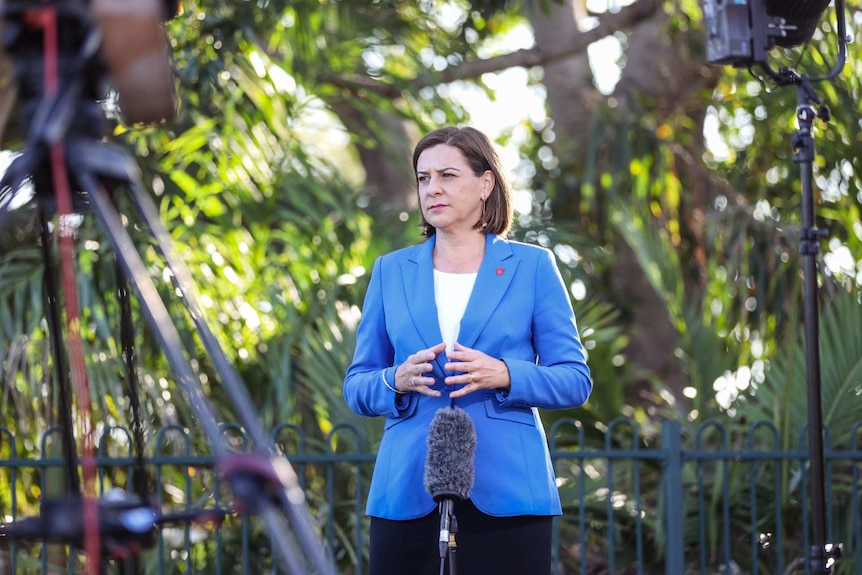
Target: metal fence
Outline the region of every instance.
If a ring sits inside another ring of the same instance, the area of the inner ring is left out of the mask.
[[[568,419],[556,422],[548,434],[565,511],[554,527],[554,565],[557,574],[762,574],[809,573],[808,453],[802,429],[793,448],[782,447],[778,429],[766,421],[733,431],[715,420],[692,428],[675,421],[660,422],[649,436],[662,438],[653,446],[636,423],[621,418],[596,431]],[[345,575],[361,575],[367,571],[367,521],[362,510],[375,454],[362,447],[366,440],[355,426],[340,423],[321,439],[306,437],[297,426],[282,425],[272,431],[273,441],[294,465],[328,545]],[[147,573],[278,573],[269,539],[255,518],[238,514],[212,524],[179,524],[158,529],[154,545],[134,560],[111,563],[106,572],[130,573],[130,566]],[[191,430],[169,426],[156,432],[145,461],[155,505],[164,511],[230,507],[231,495],[213,471],[214,460]],[[36,447],[0,426],[0,512],[7,522],[39,512],[38,499],[49,496],[66,464],[59,452],[60,429],[48,429]],[[827,432],[825,444],[828,541],[844,545],[836,573],[862,574],[860,491],[859,423],[841,449],[835,449]],[[81,573],[81,554],[58,545],[0,541],[0,573]],[[103,430],[97,453],[99,492],[115,487],[132,491],[135,466],[130,432],[119,427]],[[224,428],[226,441],[239,451],[246,445],[242,429],[229,425]]]

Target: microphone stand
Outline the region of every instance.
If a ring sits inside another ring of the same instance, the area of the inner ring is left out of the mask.
[[[449,555],[450,575],[456,575],[457,569],[457,551],[456,536],[458,528],[457,518],[453,512],[451,519],[449,545]]]
[[[824,454],[822,421],[818,291],[816,258],[819,251],[819,240],[829,233],[816,227],[813,193],[813,163],[815,156],[815,145],[812,130],[815,118],[829,121],[829,112],[815,93],[812,83],[832,79],[838,75],[845,63],[847,39],[844,0],[836,0],[838,37],[838,55],[836,64],[827,76],[813,79],[799,74],[787,67],[775,72],[765,61],[760,63],[763,70],[780,86],[793,85],[797,87],[797,115],[798,129],[792,137],[793,159],[800,166],[802,223],[800,234],[800,250],[803,272],[803,305],[806,352],[806,369],[808,400],[808,435],[812,539],[810,549],[808,572],[814,575],[827,575],[833,573],[842,551],[842,544],[826,543],[826,505],[824,471]]]
[[[439,544],[440,564],[439,575],[444,575],[448,550],[449,575],[457,575],[457,550],[456,535],[458,530],[457,519],[454,512],[454,501],[450,498],[445,498],[440,503],[440,537]]]

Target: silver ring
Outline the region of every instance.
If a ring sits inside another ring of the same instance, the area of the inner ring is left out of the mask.
[[[414,377],[411,377],[410,382],[409,381],[411,387],[415,387],[417,385],[415,379],[416,381],[416,376],[412,376]]]
[[[470,375],[471,377],[471,383],[474,383],[475,382],[475,378],[474,374],[471,373]]]

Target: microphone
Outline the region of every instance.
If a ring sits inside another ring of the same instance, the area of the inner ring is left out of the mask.
[[[461,408],[443,408],[438,410],[430,424],[427,440],[427,454],[424,477],[424,488],[441,507],[439,546],[441,559],[445,557],[450,535],[450,521],[454,502],[467,500],[474,484],[474,458],[476,446],[476,434],[472,418]]]

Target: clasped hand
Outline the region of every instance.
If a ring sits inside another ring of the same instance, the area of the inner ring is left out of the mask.
[[[448,362],[444,365],[444,370],[462,372],[461,374],[445,377],[446,385],[463,385],[465,386],[451,393],[449,397],[458,398],[481,389],[510,388],[510,377],[507,366],[502,360],[491,357],[480,351],[464,346],[456,342],[453,351],[447,354]],[[439,397],[442,393],[431,388],[435,382],[434,378],[423,375],[433,369],[431,362],[445,350],[445,343],[440,343],[430,348],[421,350],[408,357],[406,361],[398,366],[395,373],[396,389],[403,392],[413,391],[432,397]]]

